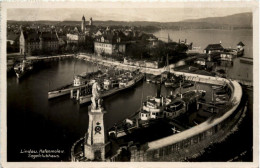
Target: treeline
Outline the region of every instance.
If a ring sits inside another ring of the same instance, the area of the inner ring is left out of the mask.
[[[143,41],[139,41],[135,43],[128,44],[126,50],[126,57],[135,60],[141,60],[154,61],[166,63],[167,57],[168,57],[169,64],[170,63],[174,63],[178,61],[187,57],[186,50],[187,52],[188,48],[185,44],[181,44],[174,42],[166,43],[162,41],[159,40],[155,45],[149,44],[147,44]]]

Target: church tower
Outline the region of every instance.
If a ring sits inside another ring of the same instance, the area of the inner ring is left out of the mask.
[[[83,14],[81,26],[81,30],[84,34],[85,32],[85,18]]]
[[[88,160],[103,161],[105,160],[105,136],[104,123],[103,116],[105,112],[103,107],[99,106],[100,107],[94,107],[92,102],[91,110],[89,113],[89,120],[88,131],[85,136],[84,150],[84,154],[85,156]]]
[[[93,24],[92,16],[89,21],[89,26],[92,26]]]

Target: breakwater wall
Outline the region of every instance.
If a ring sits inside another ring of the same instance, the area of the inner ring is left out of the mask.
[[[179,72],[174,72],[178,75],[183,75],[186,79],[205,83],[214,84],[227,84],[230,88],[232,92],[229,102],[231,103],[224,110],[223,108],[223,113],[214,115],[204,122],[200,124],[189,129],[174,135],[159,139],[145,144],[139,147],[134,146],[130,147],[131,155],[131,161],[137,162],[138,161],[183,161],[189,158],[195,157],[200,154],[201,151],[213,143],[218,142],[222,140],[227,136],[230,131],[237,123],[243,111],[244,106],[241,102],[242,96],[242,89],[239,83],[235,81],[231,81],[226,79],[206,76]]]

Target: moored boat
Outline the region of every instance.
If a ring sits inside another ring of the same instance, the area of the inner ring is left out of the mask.
[[[74,76],[74,80],[73,82],[57,88],[52,90],[48,92],[48,99],[50,99],[58,97],[65,95],[70,94],[71,90],[76,90],[76,89],[89,87],[91,85],[90,80],[91,82],[91,79],[100,74],[101,74],[101,71],[95,71],[97,72],[87,73],[82,73],[84,74]]]
[[[106,79],[103,84],[103,89],[102,89],[100,94],[102,99],[103,98],[117,93],[120,91],[124,90],[133,86],[137,83],[142,80],[144,76],[145,75],[138,71],[136,71],[131,73],[131,77],[129,78],[126,77],[130,74],[128,72],[117,78],[117,82]],[[91,100],[92,93],[88,93],[88,94],[80,96],[79,99],[79,104],[81,105],[90,102]]]
[[[24,75],[33,69],[33,63],[31,61],[24,59],[23,61],[19,63],[14,66],[14,70],[18,79],[22,78]]]

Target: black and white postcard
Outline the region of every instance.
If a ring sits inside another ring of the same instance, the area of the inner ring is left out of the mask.
[[[165,2],[159,1],[130,1],[126,2],[108,1],[38,1],[32,2],[20,1],[8,2],[1,2],[1,77],[0,81],[1,133],[1,164],[2,168],[17,167],[165,167],[229,167],[254,168],[258,167],[259,139],[259,99],[258,95],[259,79],[259,1],[169,1]]]

